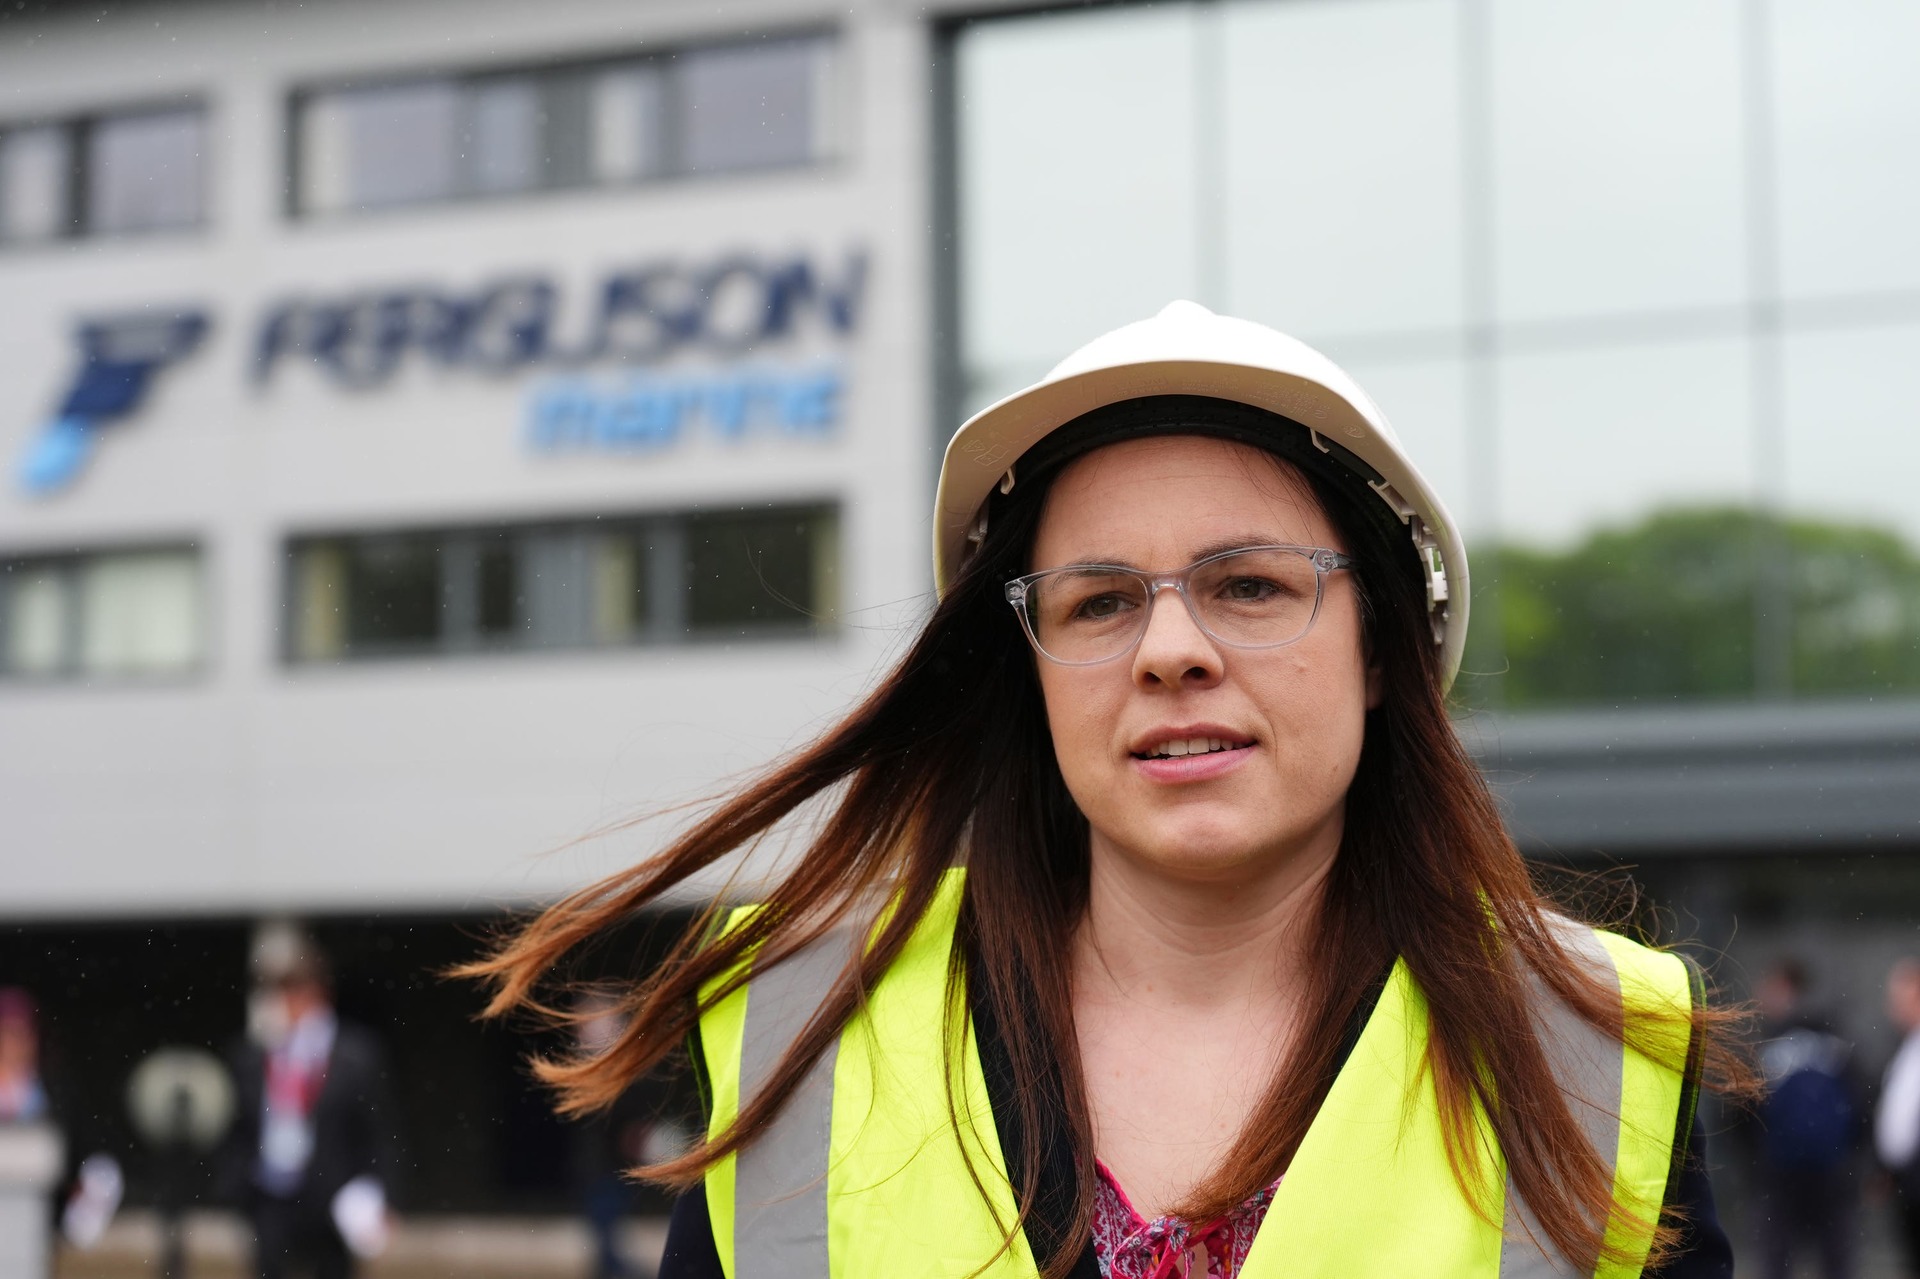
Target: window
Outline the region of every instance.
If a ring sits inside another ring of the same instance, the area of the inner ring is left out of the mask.
[[[831,506],[799,506],[728,512],[674,514],[626,519],[300,538],[289,546],[289,658],[297,663],[489,651],[550,650],[816,635],[831,632],[837,608],[837,514]]]
[[[193,109],[101,119],[93,123],[88,134],[85,225],[88,233],[107,234],[192,227],[202,221],[205,113]]]
[[[1186,0],[982,16],[950,27],[952,307],[946,393],[952,420],[1035,379],[1077,344],[1183,296],[1296,333],[1348,367],[1383,404],[1473,547],[1473,646],[1456,693],[1470,704],[1526,708],[1785,695],[1920,697],[1920,518],[1899,485],[1872,481],[1920,457],[1910,407],[1920,386],[1920,169],[1900,161],[1920,138],[1920,80],[1910,72],[1920,7],[1900,0],[1784,0],[1752,8],[1724,0],[1372,0],[1364,4]]]
[[[82,117],[0,129],[0,244],[27,244],[74,236],[112,235],[184,229],[202,225],[206,214],[206,111],[196,105]]]
[[[689,631],[699,635],[745,635],[775,629],[806,631],[815,626],[833,577],[831,559],[837,550],[830,521],[816,510],[695,516],[686,524],[686,618]]]
[[[830,72],[832,40],[810,36],[692,48],[680,52],[312,90],[294,98],[297,146],[296,213],[332,214],[525,192],[633,182],[669,176],[752,170],[810,163],[831,152]]]
[[[821,149],[822,63],[820,41],[791,40],[764,44],[731,45],[687,52],[679,60],[682,163],[691,174],[781,166],[807,161]]]
[[[0,132],[0,242],[29,242],[49,240],[67,234],[71,227],[72,165],[72,138],[69,131],[52,125]]]
[[[11,677],[143,676],[187,673],[200,663],[204,646],[199,552],[187,547],[0,560],[0,672]]]

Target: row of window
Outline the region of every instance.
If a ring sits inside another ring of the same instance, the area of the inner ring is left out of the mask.
[[[30,243],[71,237],[186,228],[204,222],[206,112],[201,106],[176,107],[74,118],[0,129],[0,243]]]
[[[438,74],[300,90],[289,103],[289,212],[296,216],[330,215],[510,194],[802,165],[833,154],[832,38],[796,36],[694,47],[630,58],[589,60],[464,74]],[[194,227],[206,221],[208,113],[203,103],[0,125],[0,244]]]
[[[726,640],[814,636],[832,632],[838,608],[839,520],[831,504],[734,512],[701,512],[606,520],[301,537],[287,546],[284,657],[295,664],[416,655],[722,642]],[[186,674],[202,666],[207,652],[202,558],[193,546],[0,560],[0,674],[28,679]]]

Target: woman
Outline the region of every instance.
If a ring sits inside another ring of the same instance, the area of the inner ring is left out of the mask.
[[[840,726],[731,800],[658,857],[556,906],[471,971],[497,983],[491,1012],[554,1007],[539,985],[572,950],[818,799],[811,843],[756,905],[704,922],[627,1001],[628,1032],[599,1056],[539,1064],[569,1109],[601,1106],[692,1037],[711,1103],[708,1142],[643,1174],[682,1187],[662,1275],[1327,1276],[1730,1275],[1691,1120],[1698,1083],[1741,1089],[1747,1077],[1680,960],[1570,922],[1538,895],[1444,709],[1466,630],[1466,558],[1451,522],[1365,394],[1325,358],[1278,333],[1177,302],[1154,319],[1110,333],[963,427],[948,450],[936,511],[937,609],[906,658]]]

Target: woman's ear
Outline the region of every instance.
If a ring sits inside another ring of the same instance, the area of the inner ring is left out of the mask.
[[[1366,704],[1368,710],[1378,709],[1383,699],[1384,691],[1384,675],[1382,667],[1376,663],[1368,666],[1366,672]]]

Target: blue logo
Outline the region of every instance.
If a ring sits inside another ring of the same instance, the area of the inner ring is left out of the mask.
[[[30,442],[17,468],[19,481],[28,494],[47,496],[68,487],[81,473],[94,452],[103,428],[136,412],[160,369],[184,359],[199,346],[210,325],[204,312],[186,311],[164,316],[143,314],[83,322],[77,329],[81,366],[54,416]]]

